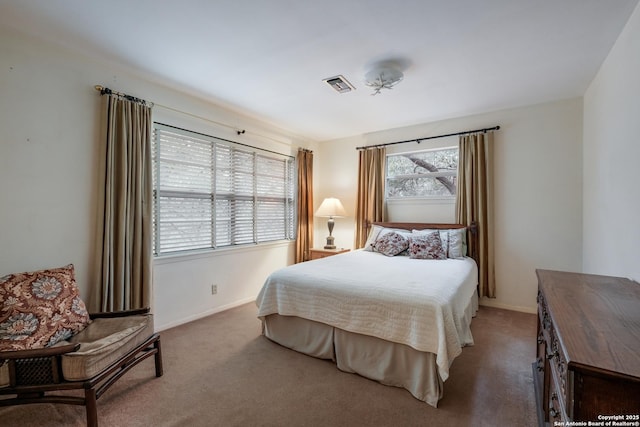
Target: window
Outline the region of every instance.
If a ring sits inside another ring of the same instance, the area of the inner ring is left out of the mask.
[[[458,147],[449,147],[448,148],[418,151],[414,152],[388,155],[386,160],[386,195],[387,199],[414,198],[447,198],[454,199],[456,194],[458,159]]]
[[[155,123],[153,139],[154,179],[154,250],[156,255],[192,250],[216,248],[247,244],[253,244],[294,238],[295,222],[294,190],[293,185],[294,161],[291,157],[268,153],[264,154],[255,149],[212,137]]]

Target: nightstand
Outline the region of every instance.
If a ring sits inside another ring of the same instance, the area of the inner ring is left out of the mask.
[[[350,249],[339,248],[335,249],[323,249],[319,248],[317,249],[313,248],[315,249],[310,249],[310,260],[313,260],[327,257],[342,253],[349,252]]]

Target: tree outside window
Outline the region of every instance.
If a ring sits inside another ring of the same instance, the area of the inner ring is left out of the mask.
[[[386,195],[387,199],[412,198],[455,198],[457,185],[458,153],[458,147],[450,147],[446,148],[388,155],[386,165]]]

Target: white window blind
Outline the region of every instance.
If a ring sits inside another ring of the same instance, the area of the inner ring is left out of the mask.
[[[155,123],[154,128],[153,148],[154,153],[154,246],[156,255],[183,251],[207,249],[294,239],[295,225],[295,212],[293,180],[295,167],[293,158],[268,152],[264,154],[255,149],[219,139]]]

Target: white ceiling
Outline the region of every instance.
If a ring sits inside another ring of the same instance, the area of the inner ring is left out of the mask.
[[[92,55],[96,55],[146,73],[171,86],[262,119],[281,128],[315,140],[325,140],[466,115],[583,95],[639,0],[370,0],[220,0],[216,1],[198,0],[0,0],[0,25],[8,25]],[[391,58],[407,61],[404,82],[376,96],[362,82],[371,62]],[[340,95],[321,80],[339,74],[344,75],[357,89]]]

